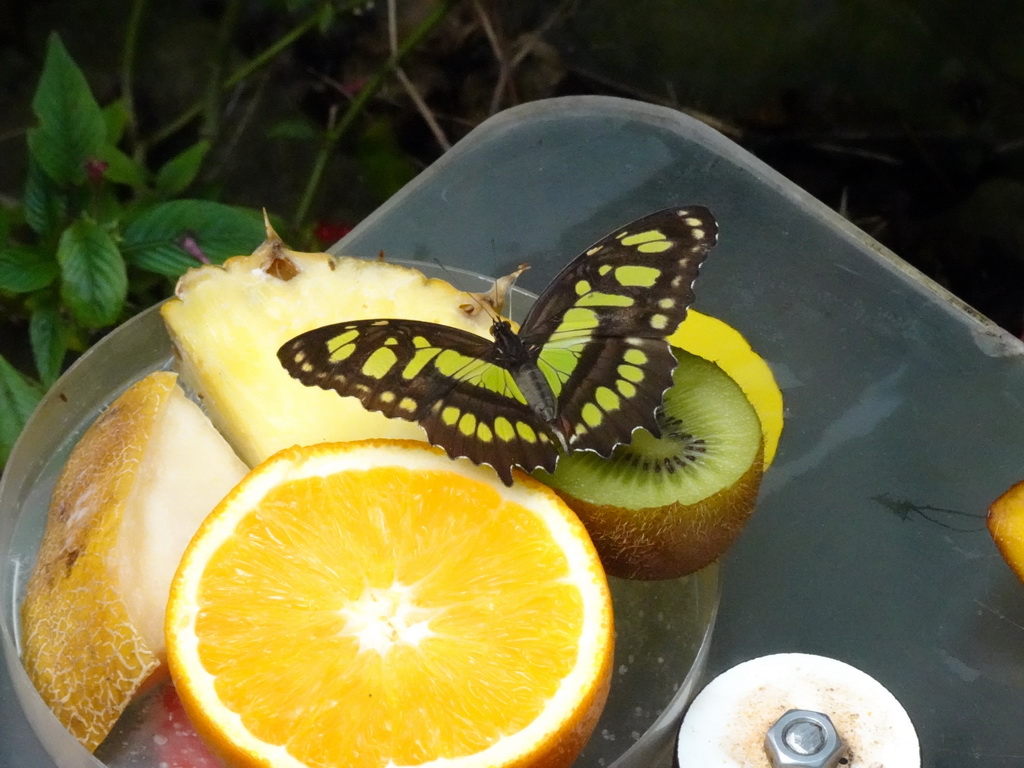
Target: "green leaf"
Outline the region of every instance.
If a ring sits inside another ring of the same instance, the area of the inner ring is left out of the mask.
[[[321,7],[317,26],[320,32],[325,35],[331,30],[335,22],[336,14],[333,3],[324,3]]]
[[[37,371],[43,384],[49,386],[60,376],[68,346],[68,338],[67,329],[58,309],[53,302],[47,302],[35,308],[30,316],[29,332],[30,344]]]
[[[304,141],[311,141],[317,138],[318,128],[309,120],[301,118],[282,119],[274,124],[267,130],[267,137],[277,139],[292,139]]]
[[[166,196],[176,196],[186,189],[194,180],[211,145],[208,140],[201,140],[180,153],[163,165],[158,172],[156,178],[156,188]]]
[[[0,204],[0,243],[6,243],[10,234],[11,227],[12,211]]]
[[[382,201],[388,199],[417,175],[419,169],[402,149],[390,121],[376,118],[368,124],[357,145],[357,157],[367,184]]]
[[[59,270],[52,254],[28,246],[12,245],[0,249],[0,290],[16,293],[29,293],[43,288],[51,284],[58,276]]]
[[[44,235],[55,231],[66,210],[64,198],[58,187],[36,160],[30,156],[23,202],[25,220],[35,233]]]
[[[12,448],[25,423],[43,395],[43,390],[41,386],[16,370],[4,357],[0,354],[0,465],[5,464]]]
[[[130,117],[129,112],[123,100],[119,99],[101,108],[105,129],[104,135],[106,142],[111,145],[117,145],[124,136],[124,131]]]
[[[205,262],[221,263],[230,256],[251,252],[265,237],[263,221],[259,212],[202,200],[179,200],[156,205],[128,224],[122,233],[122,248],[129,263],[142,269],[175,278],[190,268]]]
[[[49,176],[59,185],[82,184],[87,178],[86,163],[97,156],[104,143],[106,129],[101,109],[92,94],[83,74],[72,59],[57,35],[53,33],[49,38],[46,59],[41,78],[33,99],[32,107],[40,122],[39,127],[28,130],[28,143],[32,154]]]
[[[99,150],[98,158],[107,164],[103,177],[112,182],[129,186],[136,189],[141,189],[146,186],[148,179],[147,170],[139,163],[112,144],[106,144]]]
[[[114,324],[123,309],[127,291],[127,278],[124,260],[114,241],[104,228],[92,220],[80,219],[70,225],[62,234],[58,245],[57,260],[61,270],[61,298],[74,319],[88,328],[98,328]]]

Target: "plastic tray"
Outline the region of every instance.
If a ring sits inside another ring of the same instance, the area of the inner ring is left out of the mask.
[[[1024,345],[963,306],[856,228],[713,130],[671,109],[604,97],[571,97],[528,104],[488,120],[340,243],[338,250],[368,257],[385,254],[462,266],[485,274],[501,274],[522,260],[534,265],[520,283],[537,292],[567,258],[616,225],[666,205],[700,201],[712,208],[721,225],[721,242],[708,259],[697,287],[697,307],[737,326],[772,365],[787,397],[787,422],[776,461],[766,478],[759,509],[722,566],[722,601],[706,674],[767,653],[797,651],[833,656],[859,667],[886,685],[907,708],[921,738],[923,766],[1005,768],[1020,765],[1024,739],[1019,721],[1024,695],[1024,588],[1003,562],[983,527],[987,504],[1024,473]],[[26,743],[17,704],[3,689],[0,745]],[[634,764],[670,767],[667,752]],[[10,467],[18,484],[35,469],[21,464]],[[0,757],[3,767],[37,762]],[[0,580],[11,578],[6,562]]]
[[[45,706],[21,668],[18,651],[18,611],[44,526],[52,487],[70,449],[101,409],[129,385],[154,369],[172,368],[171,347],[156,307],[120,327],[87,353],[54,387],[38,408],[14,450],[0,488],[0,593],[3,603],[1,644],[7,665],[3,683],[4,711],[0,724],[0,765],[74,768],[159,768],[166,737],[157,722],[165,716],[160,691],[133,704],[92,756],[67,733]],[[595,733],[577,762],[580,767],[641,764],[670,748],[681,713],[693,694],[707,655],[718,597],[717,566],[713,566],[692,577],[649,583],[611,580],[616,624],[616,668],[609,700]],[[428,274],[447,277],[467,290],[488,290],[491,281],[461,268],[449,269],[446,275],[436,264],[413,264]],[[519,313],[525,312],[534,297],[518,289],[510,297]]]

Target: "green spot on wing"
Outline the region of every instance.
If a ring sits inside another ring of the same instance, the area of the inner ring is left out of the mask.
[[[581,415],[584,421],[588,426],[593,427],[599,426],[603,419],[602,411],[597,406],[592,403],[586,403],[581,410]]]
[[[522,440],[532,444],[538,442],[538,434],[527,422],[517,421],[515,427],[517,433]]]
[[[341,334],[329,340],[327,344],[329,351],[329,361],[333,363],[339,363],[345,360],[355,351],[356,347],[353,342],[358,338],[360,332],[353,330]]]
[[[623,357],[624,361],[636,365],[642,365],[648,362],[647,356],[642,350],[636,349],[629,349],[624,352]]]
[[[440,373],[446,376],[453,377],[457,374],[469,363],[473,362],[474,358],[467,357],[452,349],[443,349],[436,357],[434,365]]]
[[[516,435],[515,429],[509,420],[504,417],[497,417],[494,423],[494,432],[501,441],[506,442],[510,442],[515,439]]]
[[[378,379],[382,379],[398,361],[398,357],[392,349],[385,346],[381,346],[372,352],[367,358],[362,367],[362,373],[367,376]]]
[[[564,385],[578,364],[580,352],[585,345],[585,341],[569,347],[553,347],[542,350],[538,359],[538,366],[556,397],[560,395]]]
[[[621,401],[618,395],[609,388],[603,386],[596,389],[595,394],[595,401],[604,411],[608,412],[616,410],[620,407]]]
[[[654,286],[662,271],[653,267],[636,265],[620,266],[614,271],[614,277],[619,284],[625,287],[634,287],[649,288]]]
[[[642,253],[658,253],[666,251],[673,247],[669,241],[654,241],[656,242],[646,243],[638,246],[636,249]]]
[[[579,331],[590,330],[598,326],[599,320],[597,313],[592,310],[581,307],[577,305],[571,308],[564,313],[562,320],[555,332],[556,334],[562,332],[575,332]]]
[[[459,432],[468,437],[474,434],[477,424],[476,416],[470,412],[465,412],[459,420],[458,425]]]
[[[576,301],[576,306],[614,307],[612,306],[625,307],[633,306],[636,302],[632,297],[624,294],[603,293],[594,291],[583,295]]]
[[[665,235],[657,229],[653,229],[631,234],[626,233],[621,238],[621,243],[626,246],[637,246],[654,241],[665,241]]]
[[[440,350],[436,348],[422,348],[417,351],[403,368],[401,374],[404,379],[411,380],[419,376],[423,369],[433,358],[439,354]]]
[[[617,367],[617,372],[621,378],[627,381],[627,382],[638,383],[643,380],[644,376],[643,370],[635,366],[627,364],[622,364]]]

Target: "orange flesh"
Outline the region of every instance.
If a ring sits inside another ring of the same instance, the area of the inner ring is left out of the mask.
[[[583,609],[578,588],[569,582],[567,560],[535,513],[501,498],[490,486],[449,472],[415,471],[391,466],[284,483],[271,492],[215,553],[204,571],[196,629],[204,668],[216,678],[217,694],[231,711],[245,712],[244,724],[258,738],[315,765],[406,765],[473,754],[532,723],[576,662]],[[274,692],[260,702],[261,690]]]

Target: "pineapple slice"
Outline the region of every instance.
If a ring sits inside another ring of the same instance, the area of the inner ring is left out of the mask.
[[[186,398],[173,373],[157,371],[134,384],[95,420],[74,448],[56,484],[40,549],[22,608],[23,662],[30,679],[59,720],[90,751],[103,740],[127,704],[151,679],[167,669],[163,622],[171,579],[186,545],[203,519],[248,470],[194,402]]]
[[[176,297],[164,304],[161,312],[172,340],[183,380],[194,389],[214,423],[251,467],[278,451],[293,445],[377,437],[425,439],[424,431],[416,424],[365,410],[358,399],[303,385],[284,370],[275,354],[282,344],[298,334],[317,327],[353,319],[394,318],[423,320],[456,327],[490,338],[491,316],[481,308],[482,303],[441,279],[429,279],[417,270],[387,262],[290,251],[268,225],[268,239],[250,255],[233,257],[220,266],[203,266],[186,272],[176,287]]]

